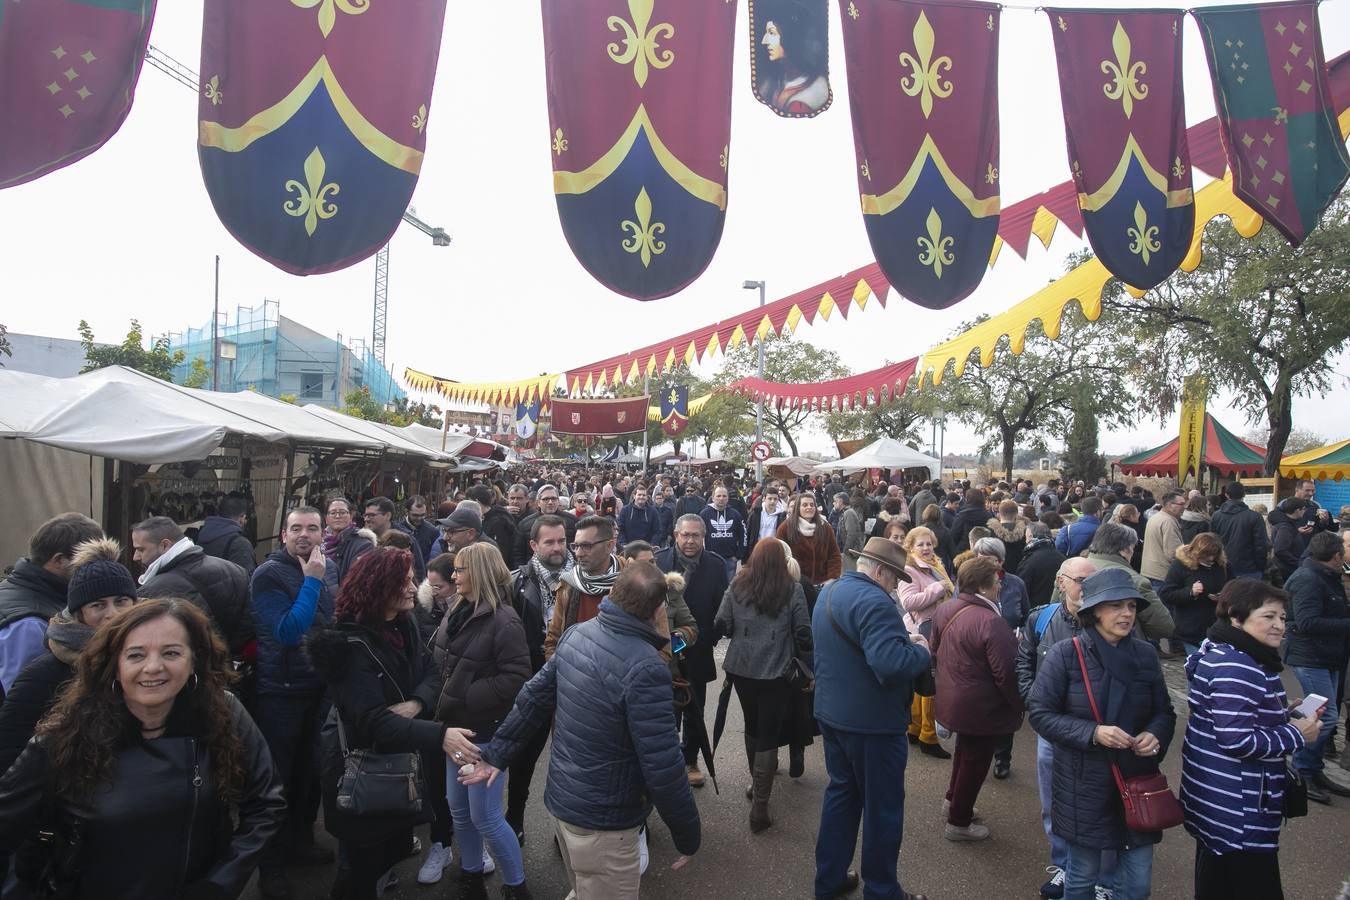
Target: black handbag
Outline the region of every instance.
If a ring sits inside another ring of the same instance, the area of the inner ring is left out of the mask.
[[[336,807],[354,816],[420,816],[426,808],[426,788],[422,770],[420,752],[381,753],[371,749],[351,749],[348,745],[340,712],[334,707],[340,749],[343,757],[343,770],[337,787]],[[367,644],[358,638],[348,638],[349,643],[360,644],[377,664],[391,684],[399,691],[400,700],[406,699],[394,680]]]
[[[1283,798],[1283,815],[1284,819],[1303,817],[1308,815],[1308,798],[1306,782],[1290,759],[1286,758],[1286,775]]]
[[[801,658],[795,656],[791,659],[784,677],[789,685],[796,689],[804,691],[814,682],[814,671]]]
[[[71,900],[79,895],[79,884],[83,866],[83,837],[78,820],[59,812],[59,805],[54,801],[47,805],[44,824],[33,837],[21,844],[12,861],[15,884],[6,897],[12,900]]]

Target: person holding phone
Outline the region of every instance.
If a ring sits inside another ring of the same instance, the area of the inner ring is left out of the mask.
[[[1299,751],[1318,737],[1320,708],[1297,718],[1281,684],[1279,647],[1286,634],[1289,594],[1264,582],[1244,579],[1230,582],[1217,597],[1216,617],[1198,651],[1186,663],[1191,714],[1183,743],[1180,798],[1185,814],[1185,828],[1196,839],[1195,896],[1198,900],[1264,900],[1283,897],[1278,856],[1278,839],[1283,819],[1287,754]]]

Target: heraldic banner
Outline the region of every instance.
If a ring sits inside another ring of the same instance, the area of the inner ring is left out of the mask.
[[[1089,242],[1098,259],[1113,274],[1141,291],[1158,285],[1177,269],[1189,249],[1196,220],[1186,133],[1182,69],[1182,10],[1078,11],[1049,8],[1048,12],[1056,51],[1070,165]]]
[[[551,429],[553,433],[591,436],[614,435],[643,431],[646,427],[649,396],[645,394],[637,397],[621,399],[576,400],[566,399],[553,399],[549,401],[552,408]]]
[[[828,108],[833,99],[828,70],[828,0],[749,0],[752,87],[755,98],[780,116],[790,118],[812,118]]]
[[[634,299],[652,300],[679,292],[703,272],[719,244],[725,218],[736,3],[723,0],[542,0],[549,113],[549,138],[556,198],[563,231],[577,260],[604,287]]]
[[[1000,205],[998,181],[998,4],[959,1],[894,3],[889,0],[840,0],[862,212],[873,252],[890,283],[906,298],[928,308],[945,308],[968,296],[979,284],[987,268],[996,237]]]
[[[517,403],[515,409],[515,422],[514,429],[516,437],[524,442],[536,436],[542,403],[537,399],[529,403]]]
[[[1267,3],[1191,10],[1201,30],[1210,68],[1220,129],[1233,177],[1233,192],[1283,233],[1291,244],[1299,246],[1346,182],[1350,162],[1338,128],[1322,50],[1316,1],[1287,3]]]
[[[199,108],[199,158],[206,187],[222,224],[247,248],[285,271],[302,276],[342,269],[374,254],[393,235],[412,196],[421,166],[446,0],[400,0],[395,4],[358,0],[277,0],[243,3],[232,0],[207,0],[204,11]]]
[[[0,169],[0,189],[24,183],[77,161],[98,149],[117,132],[130,111],[149,36],[156,5],[155,0],[34,0],[18,3],[0,0]]]
[[[681,434],[687,427],[689,416],[689,386],[672,386],[662,391],[660,407],[662,430],[667,436],[675,437]]]

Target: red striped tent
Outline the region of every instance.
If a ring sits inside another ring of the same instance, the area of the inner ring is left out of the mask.
[[[1238,438],[1206,412],[1204,436],[1201,456],[1205,469],[1223,477],[1255,477],[1264,474],[1265,449],[1251,442]],[[1122,474],[1138,476],[1164,476],[1177,477],[1178,467],[1179,435],[1163,445],[1128,456],[1116,463]]]

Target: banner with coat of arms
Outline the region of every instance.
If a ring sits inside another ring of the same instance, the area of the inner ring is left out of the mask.
[[[537,399],[529,403],[517,403],[515,409],[515,419],[514,426],[515,436],[521,440],[527,441],[535,436],[537,432],[541,409],[541,401]]]
[[[661,395],[660,414],[663,433],[668,436],[675,437],[683,433],[687,426],[690,414],[689,401],[689,388],[683,384],[666,388]]]
[[[623,434],[646,430],[649,397],[645,394],[637,397],[618,399],[579,400],[555,398],[550,400],[551,412],[551,429],[553,433],[562,434],[601,436]]]
[[[1000,5],[962,0],[896,3],[889,0],[840,0],[861,205],[872,250],[891,285],[906,298],[927,308],[945,308],[968,296],[979,284],[990,261],[999,221],[998,41]]]
[[[98,149],[117,132],[130,111],[149,36],[156,5],[155,0],[0,0],[0,161],[0,189],[22,184],[77,161]]]
[[[735,3],[728,0],[542,0],[549,121],[549,142],[560,221],[568,243],[581,265],[606,288],[635,299],[650,300],[672,295],[691,283],[709,264],[720,240],[726,211],[735,15]]]
[[[373,255],[393,235],[412,196],[421,167],[447,0],[276,0],[244,3],[237,0],[207,0],[204,10],[199,109],[199,157],[206,188],[222,224],[247,248],[285,271],[301,276],[338,270]]]
[[[1137,289],[1147,290],[1161,283],[1178,268],[1190,248],[1195,222],[1190,157],[1186,135],[1182,69],[1182,10],[1123,11],[1081,11],[1048,8],[1057,57],[1069,159],[1086,233],[1095,255],[1110,272]]]

